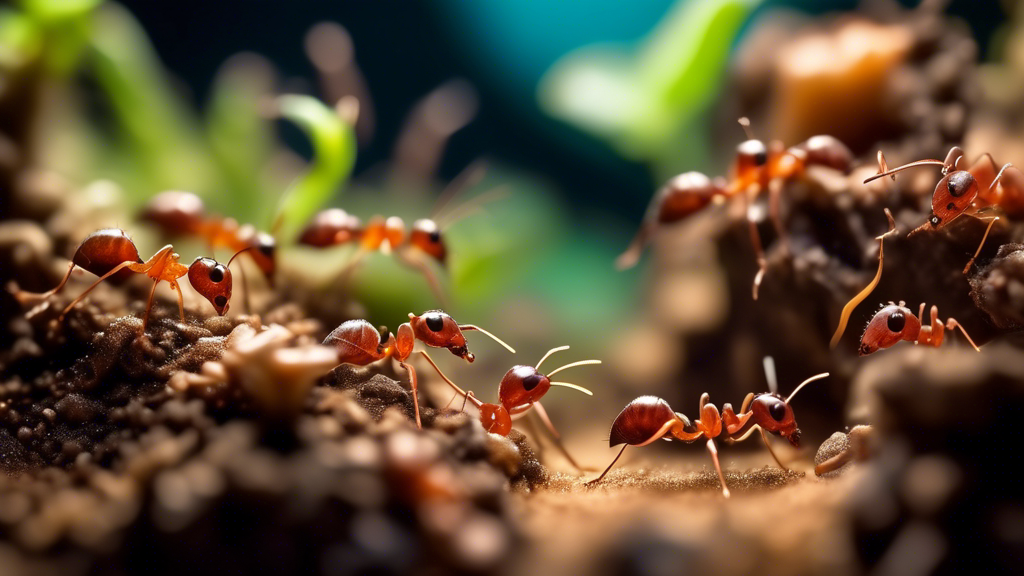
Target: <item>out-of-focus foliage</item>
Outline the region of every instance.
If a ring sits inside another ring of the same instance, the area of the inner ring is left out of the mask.
[[[713,98],[739,28],[758,1],[752,0],[684,1],[679,2],[652,33],[634,50],[618,45],[595,45],[582,48],[564,57],[551,68],[542,80],[539,90],[540,103],[549,113],[605,140],[627,157],[648,162],[660,177],[679,171],[680,160],[685,159],[687,165],[700,164],[704,153],[704,128],[699,116]]]
[[[317,211],[332,197],[338,182],[346,181],[354,166],[356,151],[356,139],[353,122],[344,122],[338,113],[315,98],[299,95],[284,95],[277,100],[281,116],[295,123],[308,134],[313,146],[314,158],[308,170],[292,184],[281,199],[273,229],[280,239],[293,240]]]

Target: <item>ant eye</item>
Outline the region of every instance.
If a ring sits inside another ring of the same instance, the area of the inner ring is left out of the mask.
[[[929,219],[930,224],[934,227],[936,227],[942,222],[941,218],[936,215],[932,215]]]
[[[444,322],[442,316],[438,314],[429,314],[424,317],[424,321],[429,329],[435,332],[440,332],[444,326]]]
[[[439,243],[441,239],[441,235],[439,230],[434,230],[436,231],[431,232],[429,236],[431,242],[435,243]]]
[[[755,162],[757,166],[762,166],[766,164],[767,160],[767,155],[765,151],[761,151],[754,155]]]
[[[531,374],[523,379],[523,386],[526,391],[530,391],[537,387],[544,377],[539,374]]]
[[[769,408],[769,413],[772,418],[777,421],[781,421],[785,418],[786,412],[786,408],[784,403],[780,402],[774,402]]]
[[[947,187],[950,195],[956,198],[962,196],[969,190],[973,178],[968,171],[958,171],[950,175],[947,182]]]
[[[214,298],[214,302],[215,304],[218,308],[222,308],[226,305],[227,301],[226,297],[222,295],[219,295]]]
[[[902,332],[905,326],[906,320],[904,313],[898,309],[890,314],[887,321],[887,327],[891,332],[898,333]]]
[[[219,283],[224,280],[225,275],[223,266],[219,264],[211,269],[209,273],[209,279],[215,283]]]

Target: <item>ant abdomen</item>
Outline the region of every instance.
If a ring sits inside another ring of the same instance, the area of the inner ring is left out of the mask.
[[[302,232],[299,239],[299,244],[322,248],[345,243],[359,239],[362,231],[362,223],[358,217],[351,215],[339,208],[331,208],[317,213],[313,220]]]
[[[141,220],[155,224],[166,233],[172,235],[179,235],[198,234],[203,225],[205,209],[203,201],[194,193],[179,191],[165,191],[152,198],[140,216]]]
[[[323,341],[324,345],[334,347],[338,352],[339,363],[349,363],[359,365],[365,365],[381,359],[385,353],[386,342],[381,342],[381,331],[365,320],[361,319],[345,321],[332,331]]]
[[[667,423],[679,419],[680,428],[685,429],[691,427],[690,422],[674,412],[666,401],[654,396],[641,396],[632,401],[621,411],[612,424],[609,440],[609,446],[613,447],[621,444],[638,445],[645,443]]]
[[[76,251],[72,260],[74,264],[98,276],[102,276],[109,272],[122,263],[128,261],[142,263],[137,249],[133,242],[124,230],[116,229],[102,229],[92,233],[83,240]],[[126,280],[134,274],[131,270],[123,269],[110,278],[117,282]]]
[[[847,174],[852,166],[854,158],[852,153],[844,143],[830,135],[816,135],[796,147],[805,152],[806,156],[805,161],[806,165],[818,165],[828,167]]]
[[[703,173],[693,171],[678,175],[670,180],[659,190],[654,206],[657,222],[664,224],[673,223],[683,219],[695,213],[710,204],[715,196],[723,193],[722,188],[711,179]]]

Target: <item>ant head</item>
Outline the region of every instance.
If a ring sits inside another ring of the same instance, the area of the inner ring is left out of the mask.
[[[301,234],[299,240],[300,244],[322,248],[345,243],[358,238],[362,225],[360,219],[339,208],[331,208],[318,213]]]
[[[827,135],[818,135],[810,138],[799,147],[806,152],[806,165],[822,165],[844,173],[848,173],[853,162],[853,154],[845,144],[833,136]]]
[[[514,407],[538,401],[551,388],[551,380],[543,374],[539,373],[535,367],[518,365],[513,367],[505,374],[500,383],[498,393],[501,404],[507,407]]]
[[[435,347],[446,348],[453,354],[472,363],[475,358],[468,350],[465,337],[461,329],[451,316],[440,310],[431,310],[419,316],[410,313],[410,322],[415,338],[429,346]]]
[[[250,245],[253,249],[248,251],[252,259],[267,279],[272,282],[276,268],[276,240],[268,234],[263,232],[257,232],[250,241]]]
[[[140,216],[142,220],[154,223],[166,233],[171,234],[191,234],[195,232],[201,227],[205,210],[202,200],[196,195],[190,192],[174,191],[165,191],[152,198]]]
[[[661,223],[670,223],[678,221],[698,211],[708,205],[715,196],[722,193],[722,188],[705,175],[699,172],[687,172],[674,177],[665,184],[658,193],[654,206],[657,220]]]
[[[446,257],[447,253],[441,229],[434,220],[426,219],[421,219],[414,222],[410,238],[410,243],[414,246],[430,255],[443,265],[446,263]]]
[[[228,309],[232,291],[232,277],[231,272],[227,267],[213,259],[199,256],[189,267],[188,274],[189,281],[193,288],[208,300],[217,311],[219,315],[224,315]]]
[[[932,202],[932,213],[929,217],[928,223],[932,229],[938,229],[943,227],[964,211],[977,197],[979,190],[977,182],[971,173],[965,170],[957,170],[949,173],[939,181],[933,193]]]
[[[504,406],[497,404],[492,404],[485,403],[480,406],[479,410],[482,425],[487,432],[504,436],[508,435],[512,427],[512,421],[508,412]]]
[[[752,403],[751,408],[755,422],[767,431],[787,438],[793,446],[798,447],[800,439],[800,431],[796,423],[794,413],[786,400],[774,393],[764,393],[755,397]]]
[[[921,320],[900,302],[900,304],[891,303],[879,310],[869,323],[862,337],[859,352],[860,356],[868,355],[882,348],[888,348],[902,340],[916,341],[921,328]]]
[[[737,177],[742,178],[751,173],[762,168],[767,164],[768,156],[768,149],[763,141],[755,139],[749,139],[737,145],[735,172]]]

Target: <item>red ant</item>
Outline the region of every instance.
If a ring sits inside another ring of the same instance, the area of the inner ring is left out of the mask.
[[[780,468],[787,469],[771,448],[766,431],[786,438],[795,447],[799,447],[800,431],[789,403],[802,388],[811,382],[827,377],[829,373],[822,373],[806,379],[785,399],[778,395],[773,362],[769,356],[764,360],[770,392],[760,394],[748,393],[737,415],[730,404],[724,404],[721,414],[714,404],[709,403],[709,393],[701,395],[698,421],[691,422],[685,415],[674,411],[665,400],[654,396],[642,396],[629,403],[616,418],[611,427],[609,443],[610,447],[624,444],[613,461],[598,478],[588,483],[589,487],[601,481],[621,456],[627,446],[645,446],[659,439],[676,439],[689,443],[704,439],[721,483],[724,497],[731,497],[719,462],[717,448],[714,439],[723,435],[733,442],[743,441],[755,431],[759,431],[766,446]]]
[[[268,234],[258,231],[251,225],[240,226],[235,219],[206,215],[204,203],[200,197],[190,192],[174,191],[165,191],[152,198],[141,214],[141,219],[157,225],[165,234],[173,236],[189,236],[203,239],[211,251],[221,248],[231,249],[236,254],[246,252],[262,273],[269,285],[273,287],[276,268],[276,240]],[[245,283],[244,268],[242,272],[243,286]]]
[[[931,213],[926,223],[911,231],[908,236],[923,230],[938,230],[948,225],[961,215],[968,214],[980,219],[977,215],[984,208],[998,206],[1015,215],[1020,214],[1024,208],[1024,175],[1009,163],[1005,164],[997,173],[992,155],[984,154],[967,170],[958,169],[958,165],[964,154],[960,147],[952,147],[944,161],[932,159],[920,160],[889,170],[881,151],[878,152],[879,173],[866,179],[865,184],[888,175],[895,181],[895,174],[903,170],[917,166],[940,165],[943,177],[937,184],[933,192]],[[963,270],[966,275],[982,249],[992,227],[999,217],[990,218],[989,224],[978,248]]]
[[[853,157],[848,148],[836,138],[826,135],[815,136],[800,144],[786,150],[780,141],[772,141],[769,146],[752,136],[747,118],[740,118],[739,122],[749,138],[737,146],[735,159],[731,171],[731,182],[721,178],[711,179],[700,172],[688,172],[675,177],[659,190],[649,208],[644,222],[626,251],[616,259],[616,267],[621,270],[633,267],[637,262],[651,235],[659,226],[678,222],[701,210],[713,202],[720,202],[743,193],[750,233],[759,268],[752,287],[753,298],[757,300],[759,287],[766,271],[767,263],[756,224],[755,215],[750,206],[763,190],[769,190],[769,212],[778,237],[784,241],[787,235],[782,227],[780,203],[783,184],[802,175],[807,167],[814,165],[825,166],[845,173],[849,170]]]
[[[404,220],[396,216],[385,218],[378,215],[365,224],[357,217],[339,208],[327,209],[317,213],[299,237],[298,243],[317,248],[324,248],[349,244],[357,244],[357,252],[342,271],[341,277],[346,277],[360,260],[371,252],[380,251],[386,254],[393,254],[400,263],[423,274],[438,300],[443,303],[446,299],[439,281],[422,256],[432,259],[444,269],[447,265],[448,250],[443,235],[443,229],[480,209],[480,205],[493,200],[505,190],[497,189],[488,194],[482,194],[445,214],[443,224],[433,219],[419,219],[414,222],[411,230],[407,232]],[[485,169],[482,163],[468,167],[445,191],[439,204],[441,209],[458,193],[482,179]]]
[[[975,350],[979,350],[965,330],[955,319],[949,318],[944,325],[939,322],[937,306],[933,305],[930,312],[931,320],[930,326],[922,326],[925,304],[921,303],[917,317],[905,305],[902,300],[898,305],[892,302],[877,312],[868,325],[862,337],[859,352],[860,356],[870,354],[881,348],[888,348],[900,341],[905,340],[936,347],[942,344],[944,337],[944,331],[959,328]],[[875,238],[879,241],[879,264],[875,277],[865,288],[845,305],[841,315],[840,322],[830,344],[832,348],[836,346],[843,333],[854,308],[870,294],[879,282],[882,274],[884,258],[884,238],[896,233],[894,220],[889,210],[884,209],[890,225],[889,231]],[[880,158],[880,163],[884,164],[884,159]]]
[[[976,351],[981,351],[960,324],[953,318],[946,319],[945,325],[939,321],[937,306],[933,305],[930,310],[931,326],[922,325],[925,303],[920,304],[919,313],[916,317],[905,305],[903,300],[899,304],[891,303],[877,312],[868,325],[862,337],[859,352],[860,356],[868,355],[882,348],[888,348],[903,340],[939,348],[944,339],[944,330],[952,330],[957,327]]]
[[[443,379],[463,398],[470,401],[479,409],[481,423],[487,432],[507,436],[511,430],[513,421],[524,416],[531,408],[535,408],[537,413],[555,440],[556,445],[575,468],[582,469],[560,443],[561,436],[552,423],[540,401],[552,386],[559,386],[571,388],[592,396],[592,392],[586,388],[566,382],[553,381],[549,378],[562,370],[583,365],[600,364],[601,360],[586,360],[574,362],[560,367],[546,375],[539,372],[540,365],[553,353],[569,349],[569,345],[550,349],[535,366],[517,365],[508,370],[500,382],[498,391],[499,403],[484,403],[477,399],[472,391],[464,391],[446,376],[441,371],[425,351],[420,352]]]
[[[45,299],[61,290],[77,266],[101,277],[69,304],[60,315],[59,321],[91,291],[103,281],[112,277],[116,280],[122,280],[134,273],[147,275],[154,280],[147,304],[142,327],[144,333],[157,285],[164,280],[177,292],[179,312],[183,323],[185,319],[182,294],[177,279],[187,274],[190,284],[214,306],[220,316],[228,310],[232,287],[231,271],[225,266],[210,258],[198,257],[188,268],[179,262],[179,256],[170,245],[165,246],[145,262],[141,260],[136,247],[125,231],[118,229],[102,229],[91,234],[82,241],[75,253],[67,272],[59,284],[51,290],[43,293],[33,293],[17,290],[14,295],[22,304],[37,299]]]
[[[395,334],[390,333],[386,327],[374,328],[368,321],[360,319],[346,321],[333,330],[322,343],[337,350],[339,363],[365,366],[391,356],[409,373],[417,427],[422,429],[417,392],[417,378],[415,370],[407,361],[412,353],[416,339],[431,347],[446,348],[454,355],[472,363],[476,357],[468,351],[464,331],[478,331],[488,336],[514,354],[513,349],[494,335],[478,326],[468,324],[458,325],[451,316],[440,310],[432,310],[421,315],[409,314],[409,321],[400,325]]]

